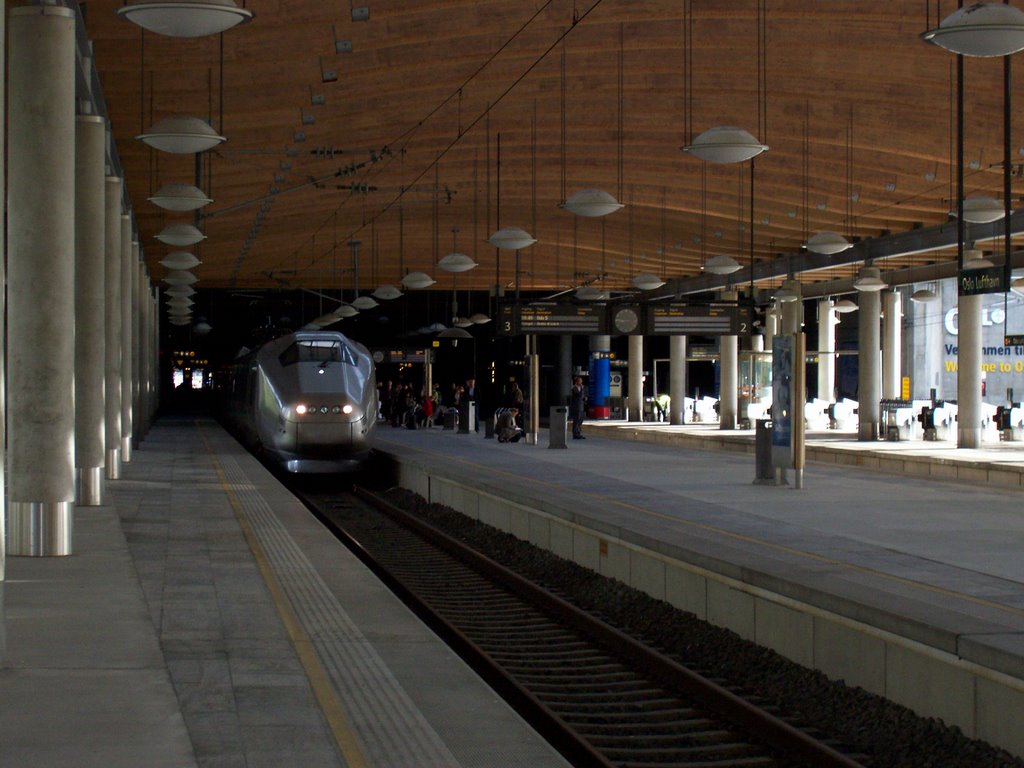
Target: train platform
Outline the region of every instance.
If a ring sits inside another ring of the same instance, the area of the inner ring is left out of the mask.
[[[421,766],[567,766],[564,761],[338,543],[285,488],[212,420],[166,419],[159,420],[124,469],[123,479],[108,484],[108,506],[76,509],[74,555],[62,558],[8,558],[4,623],[6,654],[0,669],[0,766],[203,768]]]
[[[546,429],[537,445],[499,443],[478,433],[380,428],[377,447],[394,458],[402,485],[651,594],[808,666],[961,728],[967,734],[1024,755],[1024,738],[1016,718],[1024,706],[1024,499],[1018,483],[1007,479],[1024,468],[1024,452],[1002,445],[966,456],[943,445],[881,442],[867,445],[833,435],[808,441],[831,452],[822,462],[809,447],[803,489],[757,484],[752,432],[729,434],[707,426],[683,427],[610,422],[585,424],[586,441],[569,440],[567,449],[549,449]],[[928,466],[905,470],[909,458]]]

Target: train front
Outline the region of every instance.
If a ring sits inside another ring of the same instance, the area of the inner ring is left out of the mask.
[[[266,345],[259,353],[258,368],[260,377],[255,408],[260,441],[264,450],[288,471],[295,473],[333,472],[354,469],[368,456],[377,415],[377,397],[373,361],[365,348],[337,332],[311,331],[291,334]]]

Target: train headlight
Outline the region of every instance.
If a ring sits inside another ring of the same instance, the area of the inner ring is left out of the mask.
[[[297,405],[295,410],[298,415],[305,415],[307,412],[307,406],[303,404]]]
[[[342,412],[347,415],[350,415],[353,411],[354,410],[352,405],[351,404],[347,404],[342,407]]]

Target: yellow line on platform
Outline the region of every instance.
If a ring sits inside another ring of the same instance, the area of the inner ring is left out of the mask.
[[[368,764],[356,735],[336,695],[329,678],[319,661],[315,648],[294,612],[290,601],[273,571],[257,538],[234,492],[230,486],[216,455],[207,443],[206,446],[215,470],[248,545],[306,674],[312,689],[342,756],[350,768],[368,768]]]

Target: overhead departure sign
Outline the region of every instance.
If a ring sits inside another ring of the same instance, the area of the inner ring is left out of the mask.
[[[649,335],[689,335],[718,336],[739,335],[741,330],[740,315],[740,308],[734,305],[721,305],[699,306],[677,303],[649,305],[647,329]]]
[[[604,304],[581,305],[553,302],[539,302],[523,305],[508,304],[502,306],[499,316],[499,332],[505,335],[532,334],[554,334],[595,335],[605,333],[605,308]]]

